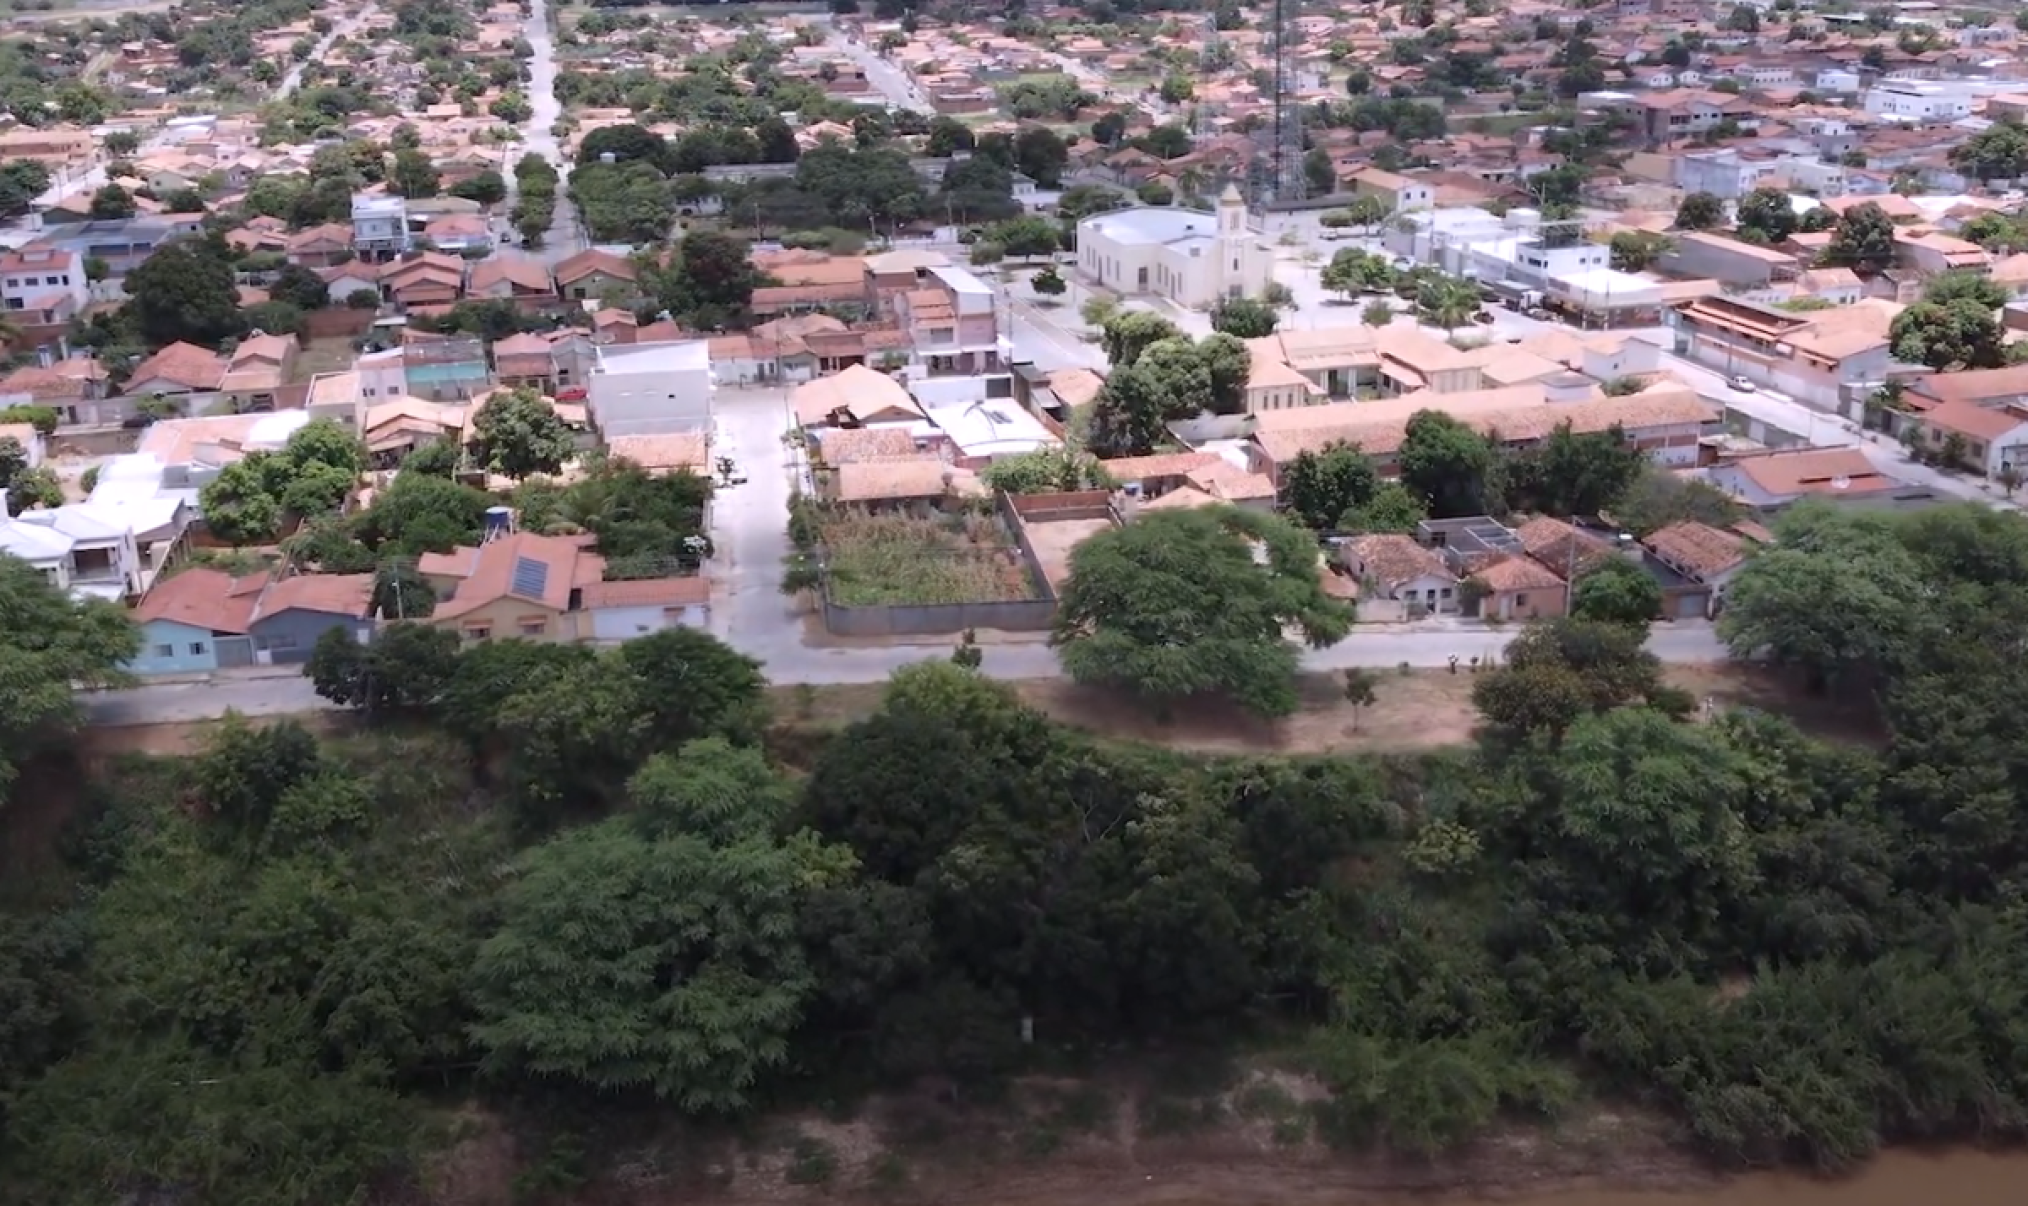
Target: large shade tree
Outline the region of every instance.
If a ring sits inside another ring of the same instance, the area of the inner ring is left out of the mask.
[[[1313,648],[1331,645],[1349,632],[1352,610],[1324,594],[1318,574],[1319,552],[1309,533],[1278,517],[1225,506],[1144,515],[1134,523],[1092,537],[1074,550],[1052,640],[1071,676],[1080,682],[1122,687],[1165,704],[1201,694],[1220,694],[1263,716],[1283,715],[1294,710],[1297,651],[1285,634],[1296,628]]]

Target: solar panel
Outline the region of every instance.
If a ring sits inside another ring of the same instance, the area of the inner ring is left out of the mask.
[[[546,563],[523,557],[516,559],[513,569],[511,587],[514,594],[532,599],[540,599],[544,592],[549,568]]]

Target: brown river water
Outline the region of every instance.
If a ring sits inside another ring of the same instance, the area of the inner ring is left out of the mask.
[[[1959,1151],[1938,1154],[1894,1153],[1881,1156],[1856,1175],[1834,1181],[1787,1174],[1758,1174],[1737,1178],[1721,1185],[1679,1193],[1627,1191],[1573,1191],[1500,1199],[1504,1206],[2028,1206],[2028,1153],[1993,1154]],[[1476,1206],[1485,1199],[1438,1197],[1401,1199],[1401,1206]]]

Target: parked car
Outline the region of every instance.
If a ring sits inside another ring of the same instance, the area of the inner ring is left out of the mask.
[[[1738,392],[1747,393],[1756,392],[1756,384],[1751,380],[1743,375],[1736,375],[1729,379],[1731,388]]]
[[[1483,325],[1492,325],[1495,321],[1494,316],[1489,312],[1482,310],[1473,314],[1472,322]]]

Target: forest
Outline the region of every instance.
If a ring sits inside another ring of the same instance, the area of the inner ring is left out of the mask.
[[[342,713],[318,724],[226,722],[197,755],[84,761],[72,739],[7,729],[9,874],[0,888],[0,1198],[56,1206],[148,1201],[260,1206],[427,1201],[425,1169],[473,1102],[512,1120],[533,1153],[572,1139],[595,1176],[598,1132],[613,1125],[737,1129],[784,1110],[851,1103],[929,1076],[973,1096],[1037,1067],[1077,1070],[1132,1051],[1226,1048],[1308,1077],[1328,1090],[1290,1123],[1335,1148],[1430,1160],[1503,1126],[1568,1117],[1604,1102],[1654,1113],[1716,1163],[1846,1169],[1891,1142],[2028,1137],[2028,823],[2024,823],[2028,521],[1969,505],[1898,515],[1799,508],[1737,579],[1720,635],[1804,688],[1877,702],[1876,741],[1821,740],[1766,712],[1705,714],[1663,684],[1637,619],[1552,621],[1528,630],[1474,689],[1486,721],[1474,745],[1409,757],[1201,757],[1059,727],[956,657],[897,672],[872,714],[838,728],[796,723],[798,689],[770,689],[754,663],[705,634],[675,629],[608,650],[488,643],[403,624],[371,646],[321,646],[308,671]],[[0,692],[14,692],[58,628],[99,619],[83,612],[0,643]],[[37,600],[34,577],[0,576],[10,616]],[[567,1179],[526,1183],[528,1201],[568,1189]]]

